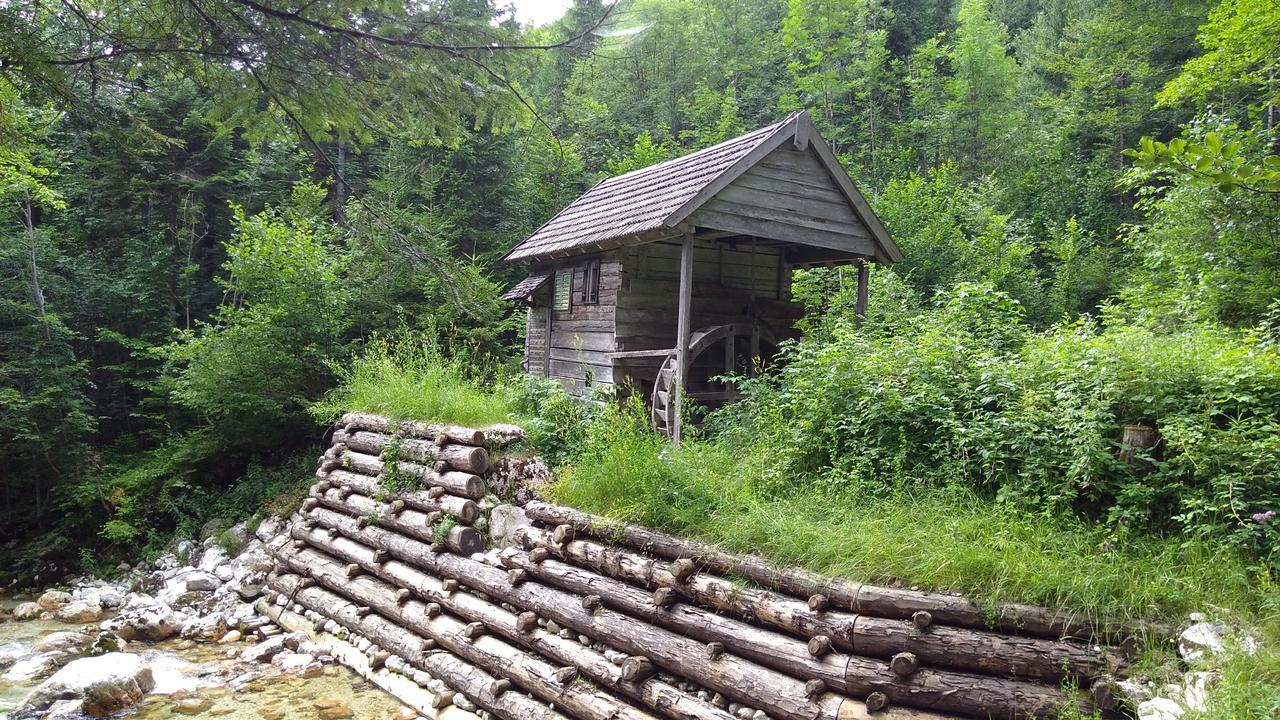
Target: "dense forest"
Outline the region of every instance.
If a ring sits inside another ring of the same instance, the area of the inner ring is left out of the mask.
[[[219,516],[250,508],[291,476],[307,477],[333,398],[353,358],[423,342],[480,382],[507,381],[517,373],[524,311],[497,298],[521,271],[496,259],[595,180],[675,156],[807,109],[904,250],[906,261],[873,274],[872,318],[860,333],[839,272],[812,271],[795,284],[812,311],[783,375],[756,381],[750,400],[707,428],[771,437],[786,474],[960,483],[1046,513],[1082,514],[1105,525],[1109,537],[1179,531],[1225,544],[1274,573],[1280,491],[1280,363],[1274,344],[1280,316],[1280,7],[1271,0],[777,0],[580,0],[555,24],[522,28],[510,9],[485,0],[292,4],[268,0],[107,1],[6,3],[0,9],[0,536],[0,576],[126,559]],[[1157,422],[1168,442],[1148,475],[1115,466],[1116,422]],[[819,442],[788,443],[787,427]],[[551,456],[574,438],[549,438]]]

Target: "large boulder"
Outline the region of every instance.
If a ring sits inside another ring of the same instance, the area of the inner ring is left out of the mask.
[[[184,623],[184,618],[168,606],[146,596],[135,596],[117,616],[102,623],[101,629],[115,634],[127,641],[139,640],[149,642],[156,642],[170,638],[179,633]]]
[[[28,684],[54,671],[67,655],[60,651],[49,651],[17,661],[0,677],[0,681],[16,685]]]
[[[85,633],[68,631],[58,631],[46,635],[37,642],[36,649],[43,652],[68,651],[77,651],[87,647],[94,639]]]
[[[190,573],[182,578],[185,584],[186,592],[210,592],[217,589],[223,582],[210,572],[199,570]]]
[[[72,596],[66,592],[55,590],[47,590],[35,601],[42,609],[51,612],[55,611],[72,600]]]
[[[155,685],[150,667],[139,656],[125,653],[110,653],[105,655],[79,659],[69,663],[31,692],[23,702],[22,711],[45,709],[58,700],[81,699],[84,713],[100,717],[106,716],[137,703]]]
[[[72,601],[61,607],[55,612],[55,618],[59,621],[66,623],[77,624],[96,622],[102,619],[104,613],[101,605],[84,601]]]
[[[16,606],[13,611],[13,619],[22,621],[36,619],[45,611],[35,602],[25,602]]]

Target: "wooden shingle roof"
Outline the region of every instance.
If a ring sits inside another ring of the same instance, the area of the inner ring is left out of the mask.
[[[551,277],[552,271],[547,271],[535,272],[523,279],[513,286],[502,295],[500,299],[507,300],[523,300],[529,297],[544,283]]]
[[[877,252],[878,259],[890,262],[900,259],[901,254],[826,145],[818,135],[806,113],[798,112],[779,122],[684,156],[600,181],[502,257],[507,261],[541,261],[613,248],[634,242],[643,242],[641,236],[670,231],[674,233],[681,222],[724,187],[788,140],[811,145],[859,217],[863,220],[883,253]]]

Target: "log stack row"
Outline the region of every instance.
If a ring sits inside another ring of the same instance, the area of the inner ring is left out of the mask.
[[[330,619],[365,642],[370,654],[448,687],[440,706],[455,692],[501,718],[670,718],[678,720],[810,720],[1052,717],[1067,709],[1086,713],[1113,708],[1094,702],[1124,661],[1111,649],[1064,637],[1082,628],[1039,608],[1009,606],[985,611],[957,597],[840,583],[636,526],[618,525],[571,509],[532,501],[523,508],[530,523],[514,531],[515,546],[490,551],[476,526],[487,507],[484,477],[491,452],[519,434],[508,429],[492,432],[388,421],[375,415],[350,414],[340,423],[300,520],[271,547],[279,566],[268,582],[274,603]]]

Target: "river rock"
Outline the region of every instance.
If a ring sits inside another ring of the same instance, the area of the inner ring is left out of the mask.
[[[173,704],[172,710],[177,713],[189,715],[197,715],[206,712],[212,706],[212,702],[209,698],[198,696],[193,696],[180,699]]]
[[[105,655],[78,659],[65,666],[30,693],[21,705],[24,710],[39,710],[52,705],[55,700],[82,699],[84,712],[99,717],[111,714],[136,703],[155,686],[150,668],[139,656],[125,653],[110,653]]]
[[[39,597],[36,602],[42,609],[51,612],[55,611],[72,600],[72,596],[66,592],[55,590],[48,590]]]
[[[71,624],[80,624],[92,622],[96,622],[103,617],[103,609],[99,604],[82,601],[72,601],[60,607],[55,613],[55,617],[58,621]]]
[[[15,607],[13,611],[13,618],[16,620],[24,621],[38,618],[44,610],[35,602],[28,601],[20,604]]]
[[[256,644],[244,650],[241,654],[241,659],[250,662],[267,662],[277,655],[285,651],[284,636],[277,636]]]
[[[1178,646],[1179,652],[1187,662],[1197,662],[1204,659],[1208,655],[1220,654],[1224,646],[1224,627],[1220,623],[1204,622],[1198,622],[1185,629],[1179,637]]]
[[[42,652],[48,652],[78,650],[87,646],[92,642],[93,638],[87,634],[81,632],[65,631],[58,631],[49,634],[40,639],[36,644],[36,649]]]
[[[348,704],[342,700],[332,699],[319,699],[313,703],[321,720],[341,720],[345,718],[351,718],[354,714]]]
[[[198,570],[185,575],[182,579],[185,584],[185,592],[210,592],[215,590],[222,585],[222,581],[218,577],[207,571]]]
[[[129,641],[140,640],[150,642],[156,642],[167,639],[177,634],[183,628],[183,619],[171,608],[147,596],[135,596],[117,616],[102,623],[101,630],[112,632]]]
[[[323,671],[323,666],[314,655],[307,653],[282,652],[273,656],[271,663],[283,673],[293,674],[306,678],[319,676]]]
[[[66,657],[66,653],[58,651],[52,651],[43,653],[17,661],[11,666],[7,672],[0,676],[0,681],[15,684],[28,684],[48,674],[57,668]]]
[[[1183,707],[1171,699],[1163,697],[1157,697],[1140,703],[1137,709],[1137,720],[1178,720],[1185,712]]]

